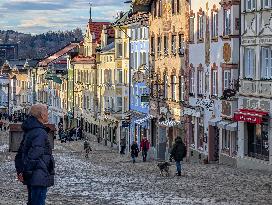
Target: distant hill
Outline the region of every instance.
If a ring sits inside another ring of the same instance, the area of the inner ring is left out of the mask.
[[[19,43],[19,58],[22,59],[30,58],[33,59],[42,59],[47,56],[53,53],[66,45],[70,42],[75,40],[75,39],[79,40],[83,40],[82,30],[78,28],[71,31],[67,31],[49,32],[42,34],[35,35],[27,34],[22,33],[11,30],[4,31],[0,29],[0,44],[10,44]]]

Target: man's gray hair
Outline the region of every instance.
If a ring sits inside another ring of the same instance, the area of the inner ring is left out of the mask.
[[[43,112],[47,111],[47,105],[43,104],[34,104],[36,105],[32,105],[30,109],[29,114],[30,115],[38,119],[41,117]]]

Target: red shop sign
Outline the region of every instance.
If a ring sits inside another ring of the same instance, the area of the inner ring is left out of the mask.
[[[238,112],[234,113],[234,120],[237,121],[241,121],[256,124],[261,124],[263,121],[263,116],[269,115],[268,114],[268,112],[254,110],[244,109],[240,109]]]

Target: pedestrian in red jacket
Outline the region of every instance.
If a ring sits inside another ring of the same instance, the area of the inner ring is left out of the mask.
[[[142,152],[143,160],[144,163],[146,161],[147,153],[150,147],[150,144],[146,137],[144,137],[141,142],[140,144],[140,148]]]

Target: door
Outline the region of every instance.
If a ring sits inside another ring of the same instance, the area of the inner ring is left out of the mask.
[[[209,138],[208,142],[209,146],[209,153],[208,160],[211,161],[218,161],[219,159],[219,131],[218,127],[210,126],[209,127]]]
[[[158,157],[157,155],[158,160],[165,160],[166,144],[166,136],[167,132],[166,131],[166,127],[159,127],[159,136],[158,151]]]

